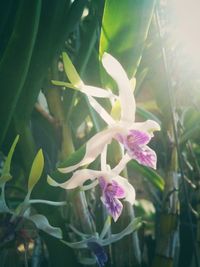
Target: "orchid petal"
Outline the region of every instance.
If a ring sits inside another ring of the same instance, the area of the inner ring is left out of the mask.
[[[66,189],[73,189],[79,186],[81,186],[83,185],[85,181],[89,180],[93,180],[98,177],[99,173],[99,171],[92,170],[88,169],[83,169],[75,172],[70,179],[63,183],[58,183],[55,181],[49,176],[48,177],[48,183],[53,186],[57,186]]]
[[[120,186],[121,187],[124,189],[125,195],[125,200],[129,202],[132,206],[134,204],[135,200],[135,190],[133,186],[128,182],[128,180],[120,176],[118,176],[112,179],[115,180]]]
[[[86,94],[86,95],[100,98],[115,98],[115,97],[112,93],[112,92],[101,88],[92,86],[84,85],[80,88],[80,91]]]
[[[153,136],[153,132],[156,131],[160,131],[160,126],[156,121],[152,120],[148,120],[144,122],[138,122],[133,124],[133,129],[145,132],[147,132]]]
[[[67,173],[71,172],[78,168],[82,166],[90,163],[94,161],[102,152],[105,146],[106,145],[110,143],[114,134],[116,130],[112,128],[108,128],[108,129],[102,131],[93,136],[87,143],[86,146],[86,150],[85,155],[81,161],[75,165],[64,168],[60,168],[58,169],[60,172]]]
[[[133,91],[135,90],[136,86],[136,81],[135,77],[132,77],[130,80],[130,84]]]
[[[139,163],[145,166],[150,167],[154,169],[156,169],[157,157],[157,156],[154,150],[147,146],[142,146],[144,147],[138,147],[137,149],[130,151],[128,151],[131,157],[137,161]]]
[[[106,164],[107,160],[107,145],[106,145],[103,150],[101,154],[101,169],[102,171],[106,171],[107,169],[107,162]]]
[[[126,142],[127,144],[130,149],[134,149],[134,147],[148,144],[150,141],[152,136],[147,132],[136,130],[130,130],[130,132],[126,138]]]
[[[131,85],[126,73],[120,63],[113,57],[107,53],[104,53],[102,59],[102,63],[104,67],[107,72],[116,82],[118,86],[119,90],[119,95],[121,106],[121,121],[126,121],[131,122],[135,121],[135,115],[136,107],[135,100],[133,95],[133,91],[131,87]]]
[[[114,120],[106,110],[92,97],[90,96],[88,96],[88,99],[90,104],[101,117],[108,125],[112,125],[116,123],[115,122]]]

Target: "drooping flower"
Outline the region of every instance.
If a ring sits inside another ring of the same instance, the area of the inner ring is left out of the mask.
[[[95,256],[97,262],[99,267],[101,267],[105,266],[106,261],[107,263],[108,257],[105,251],[105,250],[97,241],[93,240],[89,241],[87,243],[88,248],[90,249]]]
[[[130,158],[135,160],[139,163],[146,166],[156,169],[156,165],[157,159],[156,154],[148,145],[148,144],[153,136],[153,132],[160,130],[160,126],[156,121],[150,120],[143,122],[135,122],[135,116],[136,106],[132,86],[122,66],[115,58],[105,52],[102,59],[103,65],[108,74],[116,81],[119,91],[119,99],[121,110],[120,120],[114,120],[110,114],[87,92],[87,96],[91,105],[108,125],[107,129],[100,132],[95,135],[87,142],[85,154],[82,160],[78,163],[72,166],[65,168],[60,168],[59,170],[64,173],[70,172],[86,164],[88,164],[95,160],[97,156],[101,154],[105,146],[111,142],[113,138],[122,144],[127,152]],[[87,91],[86,87],[81,91]]]
[[[129,159],[126,155],[119,163],[116,167],[111,170],[108,165],[106,167],[104,159],[102,161],[102,166],[101,171],[88,169],[83,169],[75,171],[72,176],[68,181],[59,184],[50,177],[48,177],[48,183],[53,186],[58,186],[65,189],[73,189],[81,185],[83,190],[86,190],[90,188],[99,184],[102,193],[101,200],[105,206],[109,214],[113,217],[114,221],[117,221],[122,212],[123,206],[120,200],[123,199],[133,205],[135,201],[135,190],[132,185],[128,182],[129,181],[118,174],[124,169],[124,167]],[[83,185],[86,180],[90,180],[95,181],[90,185]],[[105,153],[102,153],[102,159],[105,155]]]

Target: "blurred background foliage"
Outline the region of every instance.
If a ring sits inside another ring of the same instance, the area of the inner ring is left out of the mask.
[[[190,46],[188,51],[184,45],[189,41],[197,46],[199,31],[197,19],[193,25],[190,18],[185,20],[184,28],[191,34],[180,42],[174,22],[177,15],[172,1],[136,0],[61,0],[57,1],[37,0],[33,1],[19,0],[7,0],[0,3],[0,134],[0,150],[1,176],[6,157],[17,134],[20,136],[12,160],[10,172],[14,178],[6,183],[5,189],[7,204],[14,209],[26,195],[29,175],[32,163],[39,148],[43,151],[45,161],[43,174],[32,193],[32,197],[54,201],[67,200],[67,206],[60,208],[38,204],[33,208],[47,217],[51,224],[62,229],[64,240],[76,241],[81,239],[72,231],[72,226],[84,233],[93,235],[102,228],[105,215],[100,202],[98,189],[85,194],[76,190],[68,192],[50,187],[45,180],[48,173],[59,181],[64,181],[69,176],[61,174],[55,169],[58,164],[66,166],[78,161],[83,154],[82,146],[92,135],[105,127],[99,116],[89,105],[84,95],[68,88],[62,88],[52,84],[52,80],[67,81],[62,60],[62,52],[67,52],[83,80],[87,84],[115,89],[115,84],[105,74],[100,63],[100,59],[105,51],[116,57],[123,66],[130,79],[135,76],[137,81],[135,92],[137,107],[137,120],[153,119],[160,123],[162,131],[156,134],[150,145],[156,151],[158,159],[158,168],[156,172],[133,161],[128,164],[127,172],[129,180],[137,190],[137,200],[134,209],[127,205],[119,221],[111,226],[112,234],[123,230],[134,216],[140,216],[144,222],[137,232],[133,233],[114,244],[104,247],[109,258],[105,266],[126,267],[200,267],[200,141],[199,137],[200,125],[200,116],[199,73],[198,69],[199,51],[192,57],[191,51],[198,51]],[[0,246],[0,267],[37,266],[97,266],[94,258],[89,250],[73,249],[57,239],[42,232],[29,238],[28,245],[23,245],[22,235],[14,228],[11,237],[8,227],[9,215],[0,207],[0,243],[4,243],[7,232],[12,243]],[[183,2],[177,10],[189,17],[196,3],[191,3],[183,10]],[[115,162],[120,158],[114,145],[110,149],[110,160]],[[36,231],[30,221],[24,223],[22,230]],[[100,101],[107,110],[111,109],[110,102]],[[91,168],[98,168],[98,162],[93,162]]]

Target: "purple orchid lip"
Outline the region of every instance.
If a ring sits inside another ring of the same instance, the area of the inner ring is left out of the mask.
[[[123,207],[122,203],[118,200],[125,197],[125,191],[117,182],[113,180],[109,182],[108,183],[104,177],[100,177],[99,179],[99,183],[103,193],[101,199],[107,210],[109,214],[113,217],[114,221],[116,221],[119,217],[121,214]]]
[[[124,145],[124,146],[131,158],[136,160],[139,163],[145,166],[147,166],[156,169],[156,163],[157,159],[156,154],[151,148],[147,146],[151,139],[151,135],[148,133],[142,131],[136,130],[130,130],[128,134],[129,135],[124,135],[118,134],[116,137],[117,140]]]

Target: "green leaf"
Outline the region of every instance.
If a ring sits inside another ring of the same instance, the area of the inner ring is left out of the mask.
[[[162,125],[161,124],[161,121],[159,120],[157,116],[156,116],[151,112],[141,107],[137,106],[136,113],[144,119],[146,120],[150,119],[155,121],[159,123],[158,124]]]
[[[68,78],[72,84],[73,85],[76,87],[82,85],[80,84],[84,84],[83,83],[73,64],[68,55],[66,54],[68,53],[63,52],[62,54],[64,66],[65,72]]]
[[[17,135],[11,147],[5,162],[2,172],[2,176],[0,178],[0,185],[1,189],[0,200],[0,212],[9,212],[9,208],[7,206],[5,198],[5,183],[11,179],[12,177],[10,173],[11,162],[15,148],[19,139],[19,135]]]
[[[17,144],[19,139],[19,135],[17,135],[11,147],[5,162],[4,167],[3,165],[2,176],[0,178],[0,186],[1,186],[12,178],[12,176],[10,174],[10,170],[11,162],[15,148]]]
[[[14,113],[16,105],[21,93],[23,85],[24,85],[29,68],[37,34],[40,19],[41,5],[41,0],[37,0],[32,2],[28,2],[25,0],[20,0],[17,9],[17,13],[15,21],[10,38],[0,62],[0,88],[1,86],[0,95],[1,102],[0,107],[1,120],[0,129],[0,145],[1,145],[5,136],[11,120],[12,116]]]
[[[27,218],[33,221],[37,228],[56,238],[61,239],[62,239],[62,232],[60,228],[51,226],[48,221],[48,220],[45,216],[40,214],[36,214]]]
[[[44,165],[44,159],[42,149],[40,149],[37,154],[33,162],[30,173],[29,177],[28,186],[28,192],[31,192],[34,187],[40,178],[41,177]]]
[[[11,159],[12,161],[13,154],[15,150],[15,148],[17,144],[19,139],[19,135],[17,135],[11,147],[5,162],[2,172],[3,175],[6,174],[10,173]]]
[[[131,77],[135,74],[138,65],[141,59],[142,54],[147,35],[153,12],[155,0],[107,0],[105,2],[100,42],[100,56],[102,56],[105,51],[110,53],[117,58],[122,65]]]
[[[143,166],[137,163],[137,162],[133,160],[128,163],[128,167],[129,167],[141,174],[154,186],[161,191],[163,191],[165,183],[164,184],[164,179],[152,169],[145,166]]]

